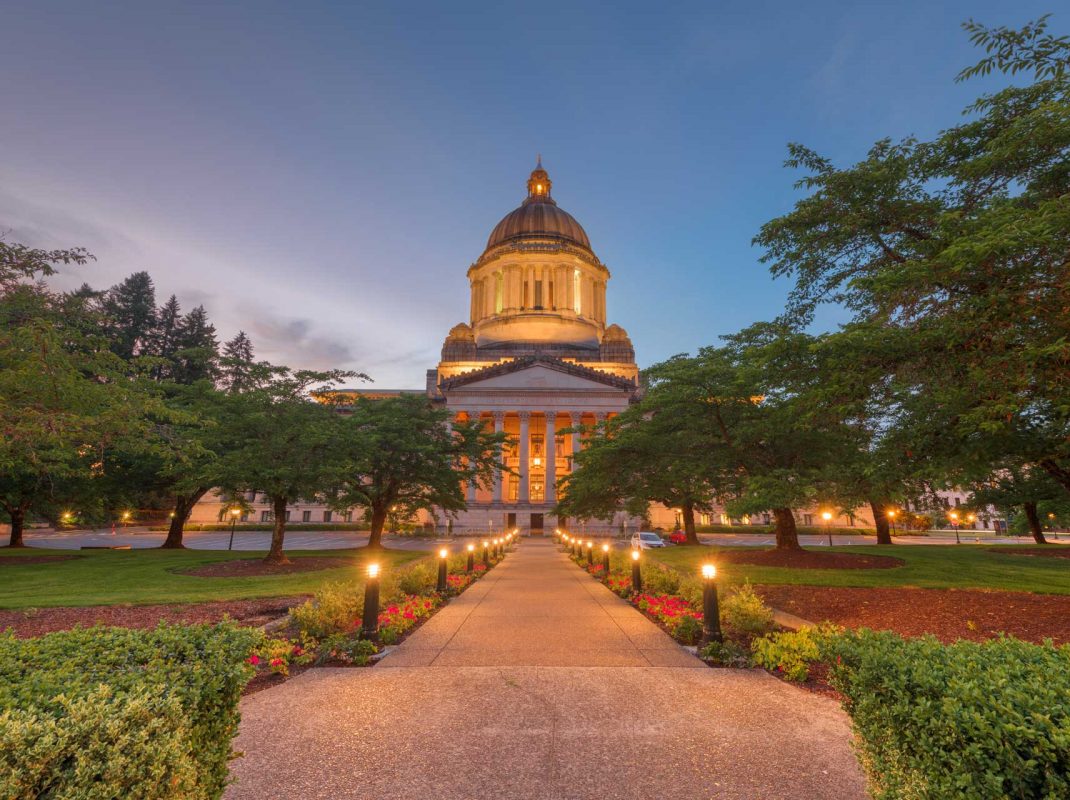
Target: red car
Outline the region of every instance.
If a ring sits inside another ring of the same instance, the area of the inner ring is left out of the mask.
[[[669,541],[674,544],[686,544],[686,535],[684,531],[677,529],[672,532],[669,537]]]

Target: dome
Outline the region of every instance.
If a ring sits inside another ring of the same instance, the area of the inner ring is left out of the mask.
[[[528,180],[528,196],[520,207],[509,213],[495,226],[488,240],[487,249],[513,240],[531,237],[536,238],[550,237],[565,240],[590,250],[591,246],[585,231],[575,218],[557,206],[550,193],[552,183],[542,166],[541,159]]]

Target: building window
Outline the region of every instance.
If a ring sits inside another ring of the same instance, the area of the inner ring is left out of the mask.
[[[271,511],[263,510],[265,511],[261,511],[260,520],[262,523],[271,522],[273,516]]]
[[[518,475],[509,475],[508,480],[508,484],[507,497],[508,501],[514,502],[518,501],[519,493],[519,486],[520,480]]]
[[[540,280],[535,280],[534,285],[534,308],[537,310],[541,310],[543,306],[543,282]]]
[[[529,308],[530,303],[529,288],[529,282],[525,280],[523,284],[523,291],[521,303],[521,308],[525,309]]]
[[[803,514],[803,522],[804,526],[813,526],[813,514]]]
[[[548,300],[547,305],[549,305],[551,309],[556,309],[556,299],[554,293],[554,283],[552,280],[548,282]]]
[[[323,514],[323,522],[327,523],[332,522],[333,517],[333,513],[329,510],[325,510]]]
[[[533,502],[542,502],[545,498],[545,480],[543,475],[531,475],[529,486],[530,494],[529,499]]]
[[[344,517],[344,521],[347,523],[353,522],[352,521],[353,512],[350,510],[345,512]]]
[[[285,513],[285,521],[289,523],[291,516],[291,511],[287,510]]]
[[[311,510],[304,510],[302,513],[302,522],[306,523],[311,521]]]

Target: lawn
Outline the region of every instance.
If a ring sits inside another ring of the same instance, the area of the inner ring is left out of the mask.
[[[353,559],[354,565],[309,572],[256,577],[201,577],[179,574],[182,570],[223,561],[262,557],[265,553],[187,550],[136,549],[127,551],[78,551],[4,548],[0,552],[3,557],[38,557],[44,555],[72,555],[78,557],[62,561],[20,564],[8,562],[0,565],[0,608],[11,609],[41,607],[131,604],[184,603],[258,598],[313,593],[322,583],[363,576],[362,565],[368,561],[368,551],[362,548],[287,552],[291,559],[309,556]],[[426,552],[387,550],[376,552],[375,557],[387,570],[427,556]]]
[[[993,552],[989,546],[963,545],[935,546],[890,545],[882,546],[833,547],[832,552],[887,555],[903,560],[905,566],[887,569],[800,569],[725,563],[717,569],[726,582],[750,582],[756,584],[818,585],[842,587],[900,587],[989,589],[1070,595],[1070,559],[1022,556]],[[701,563],[716,562],[718,551],[747,549],[710,546],[681,546],[654,551],[646,551],[646,555],[680,571],[698,575]],[[829,547],[805,549],[828,553]]]

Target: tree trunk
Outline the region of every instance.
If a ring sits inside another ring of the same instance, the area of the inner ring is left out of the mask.
[[[23,535],[25,520],[25,509],[19,507],[12,509],[8,509],[8,513],[10,520],[10,534],[9,547],[25,547]]]
[[[170,520],[168,534],[160,549],[184,549],[183,537],[184,533],[184,528],[195,505],[203,496],[208,491],[208,487],[195,489],[192,493],[185,495],[176,495],[173,515]]]
[[[270,549],[264,561],[271,564],[285,564],[290,563],[283,550],[286,519],[285,519],[288,502],[287,497],[273,497],[272,501],[274,518],[273,523],[272,537]]]
[[[686,544],[691,545],[700,545],[695,526],[694,506],[690,504],[683,504],[681,508]]]
[[[374,549],[378,549],[382,547],[382,533],[388,514],[386,507],[380,508],[373,506],[371,510],[370,519],[370,523],[371,527],[368,547]]]
[[[773,512],[775,519],[776,550],[800,550],[796,525],[792,509],[788,508],[775,508]]]
[[[870,499],[870,504],[874,520],[878,544],[892,544],[889,520],[887,515],[888,507],[887,502]]]
[[[1046,545],[1047,541],[1044,535],[1038,511],[1038,507],[1036,502],[1025,502],[1023,507],[1028,523],[1029,528],[1036,543]]]

